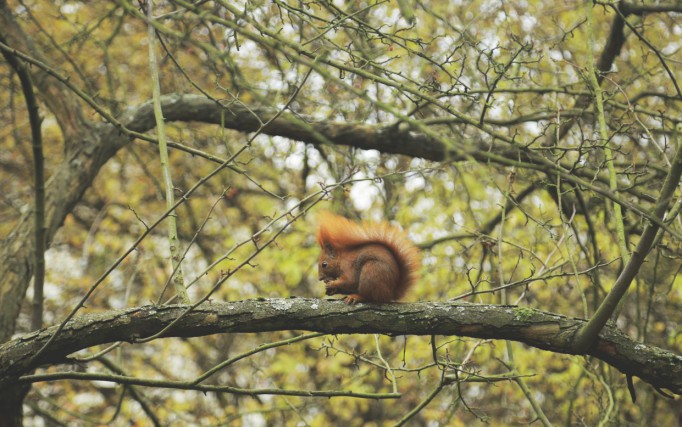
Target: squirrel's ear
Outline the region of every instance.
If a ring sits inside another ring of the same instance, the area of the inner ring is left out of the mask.
[[[328,255],[333,258],[335,255],[335,251],[332,245],[327,242],[324,242],[323,247],[324,245],[324,252]]]

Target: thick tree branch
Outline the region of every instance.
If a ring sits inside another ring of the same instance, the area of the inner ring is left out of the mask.
[[[484,162],[495,162],[488,157],[492,150],[501,158],[518,159],[537,169],[551,175],[557,171],[548,170],[539,157],[529,158],[530,152],[522,152],[508,146],[493,146],[481,141],[476,148],[463,155],[454,150],[448,149],[446,145],[421,133],[395,126],[383,126],[336,122],[319,120],[289,113],[282,114],[275,120],[270,121],[276,114],[280,114],[279,110],[266,107],[251,107],[236,103],[223,106],[205,96],[185,94],[172,94],[163,97],[163,107],[164,117],[169,121],[196,121],[221,125],[227,128],[243,132],[253,132],[259,130],[265,122],[271,121],[261,130],[264,134],[289,138],[294,140],[317,145],[321,144],[344,145],[367,150],[375,150],[389,154],[398,154],[435,161],[457,161],[478,160]],[[642,214],[651,220],[646,212],[622,198],[617,194],[611,194],[607,189],[608,177],[600,175],[594,170],[585,167],[572,170],[567,179],[586,188],[592,189],[627,208]],[[153,116],[150,102],[129,110],[137,119],[133,120],[121,120],[130,131],[141,132],[153,128]],[[646,201],[655,201],[650,195],[639,194],[631,189],[625,190]],[[567,165],[558,165],[567,170],[573,167]],[[593,181],[604,185],[600,186],[591,185]]]
[[[288,330],[306,330],[332,334],[353,333],[378,333],[390,335],[454,335],[490,339],[515,340],[534,347],[559,353],[574,354],[573,345],[574,334],[586,321],[530,309],[511,306],[441,303],[388,304],[381,305],[365,304],[349,306],[337,301],[301,298],[267,299],[220,303],[206,303],[181,318],[167,336],[184,337],[201,336],[219,333],[246,333]],[[33,362],[31,356],[55,333],[55,326],[21,337],[0,346],[0,388],[16,385],[18,378],[41,366],[69,362],[68,354],[93,346],[118,341],[132,341],[153,335],[183,314],[188,306],[147,306],[136,308],[82,316],[71,320],[46,352]],[[677,394],[682,394],[682,357],[665,350],[633,341],[614,327],[608,326],[602,330],[597,343],[587,354],[603,360],[628,375],[638,377],[656,387],[668,389]]]
[[[608,187],[608,177],[587,168],[575,169],[571,166],[559,164],[550,167],[545,164],[546,159],[535,153],[508,146],[489,145],[483,142],[464,153],[449,149],[445,144],[419,132],[392,126],[382,126],[320,121],[268,108],[249,107],[236,103],[224,106],[202,95],[166,95],[163,100],[164,117],[169,121],[198,121],[220,125],[243,132],[252,132],[260,130],[265,134],[284,137],[312,144],[332,144],[345,145],[367,150],[376,150],[384,153],[399,154],[436,161],[464,161],[477,160],[483,163],[497,163],[524,168],[539,170],[551,176],[559,175],[566,181],[585,189],[589,189],[642,216],[675,236],[679,237],[678,233],[649,212],[648,208],[632,203],[617,192],[612,192]],[[141,119],[130,123],[129,130],[137,131],[136,125],[146,130],[152,127],[151,104],[147,103],[132,111]],[[281,114],[275,120],[271,120],[276,114]],[[647,196],[646,200],[655,200]]]

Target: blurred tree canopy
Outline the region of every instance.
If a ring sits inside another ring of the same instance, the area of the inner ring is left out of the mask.
[[[396,1],[0,0],[0,112],[2,147],[0,159],[0,381],[0,425],[337,425],[360,426],[411,425],[679,425],[682,421],[682,291],[681,146],[682,8],[677,2]],[[400,225],[423,251],[419,282],[403,304],[346,304],[324,299],[324,286],[317,279],[316,213],[328,209],[355,219],[388,221]]]

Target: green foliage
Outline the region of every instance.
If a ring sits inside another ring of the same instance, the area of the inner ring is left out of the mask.
[[[513,305],[517,321],[526,322],[537,309],[574,317],[591,317],[623,268],[611,203],[622,199],[628,249],[632,251],[647,220],[677,147],[680,105],[675,64],[681,60],[678,15],[663,12],[628,16],[626,42],[601,82],[609,140],[599,137],[586,65],[588,44],[600,55],[617,12],[612,6],[596,5],[594,39],[588,39],[581,4],[542,2],[408,2],[416,20],[411,26],[396,2],[174,1],[156,4],[157,34],[164,47],[159,63],[162,93],[201,93],[232,106],[285,110],[313,125],[329,126],[298,138],[284,138],[272,126],[249,132],[186,120],[167,123],[168,140],[222,159],[217,162],[177,149],[169,153],[177,200],[225,159],[235,156],[230,165],[206,181],[176,211],[190,300],[235,301],[250,298],[300,296],[324,298],[324,287],[317,279],[316,211],[333,208],[355,218],[389,220],[401,226],[424,250],[420,281],[406,301],[450,300]],[[347,335],[319,337],[258,352],[221,369],[206,382],[250,389],[313,390],[392,393],[394,379],[400,399],[373,399],[217,393],[134,387],[140,398],[123,385],[65,381],[35,384],[27,399],[27,425],[40,425],[52,416],[66,424],[150,424],[147,406],[163,425],[313,425],[381,426],[394,424],[427,399],[446,376],[457,374],[407,425],[506,425],[533,422],[540,417],[531,400],[556,425],[672,425],[675,421],[674,404],[636,380],[637,404],[632,403],[624,376],[604,363],[488,340],[454,337],[383,337]],[[86,292],[166,209],[157,146],[138,137],[115,153],[65,218],[47,253],[46,323],[55,324],[65,318]],[[48,64],[116,117],[150,99],[146,24],[137,2],[32,1],[8,2],[23,31],[43,49]],[[661,236],[624,302],[618,324],[629,336],[682,354],[680,269],[679,218],[673,208]],[[130,376],[190,381],[225,360],[266,344],[299,336],[294,332],[163,339],[144,344],[124,344],[105,355]],[[171,301],[169,250],[162,226],[152,232],[105,280],[80,313]],[[0,184],[5,189],[0,212],[0,234],[4,237],[21,224],[22,209],[32,201],[28,126],[15,81],[3,63],[0,121],[4,124]],[[56,113],[44,107],[43,136],[49,177],[68,156],[76,142]],[[442,159],[390,154],[337,144],[343,135],[360,145],[379,140],[387,152],[409,146],[408,136],[421,135],[424,150],[437,142],[450,150]],[[605,172],[607,160],[615,164],[619,188],[610,192]],[[82,114],[96,128],[104,119],[84,103]],[[105,364],[88,362],[87,370],[111,372]],[[613,149],[613,159],[605,159],[605,143]],[[95,347],[78,356],[92,355],[104,349]],[[561,125],[573,124],[560,138]]]

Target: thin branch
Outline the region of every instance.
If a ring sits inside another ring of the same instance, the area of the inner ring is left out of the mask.
[[[163,425],[154,411],[147,398],[140,393],[135,386],[127,386],[126,391],[130,393],[131,397],[137,402],[145,413],[149,418],[154,426],[159,427]],[[117,365],[112,361],[105,357],[101,357],[98,361],[110,370],[116,374],[125,376],[125,372]]]
[[[510,360],[511,365],[501,361],[509,371],[510,379],[517,384],[535,412],[537,419],[539,419],[543,426],[547,427],[551,427],[552,423],[548,419],[537,400],[534,396],[532,392],[523,380],[525,376],[519,374],[512,364],[514,360]],[[508,349],[510,346],[508,343]]]
[[[618,8],[612,5],[618,14],[622,14],[624,23],[637,37],[641,41],[650,49],[654,52],[670,79],[674,87],[677,94],[677,100],[682,100],[682,91],[677,83],[677,79],[665,60],[659,49],[658,49],[641,34],[633,25],[628,22],[625,18],[629,13],[633,13],[641,14],[646,12],[625,3],[621,3]],[[676,12],[680,12],[680,7],[676,7]]]
[[[397,427],[405,425],[407,422],[417,414],[425,407],[441,392],[444,387],[446,383],[445,378],[445,371],[442,371],[440,380],[437,386],[417,405],[400,419],[394,426]]]
[[[297,342],[319,337],[325,335],[322,333],[311,333],[309,334],[301,335],[291,338],[261,345],[252,350],[230,358],[224,361],[210,369],[190,382],[192,384],[199,384],[217,372],[234,363],[245,358],[266,350],[278,347],[292,344]],[[394,392],[398,392],[395,389]]]
[[[338,390],[329,390],[325,391],[311,390],[276,389],[250,389],[221,385],[208,385],[194,384],[194,382],[147,379],[115,374],[106,374],[71,372],[56,372],[58,373],[29,375],[17,379],[19,384],[65,380],[98,381],[112,382],[120,384],[161,388],[167,388],[179,390],[191,390],[203,392],[230,393],[230,394],[251,396],[258,395],[275,395],[309,397],[344,397],[374,399],[396,399],[402,397],[401,393],[367,393]]]

